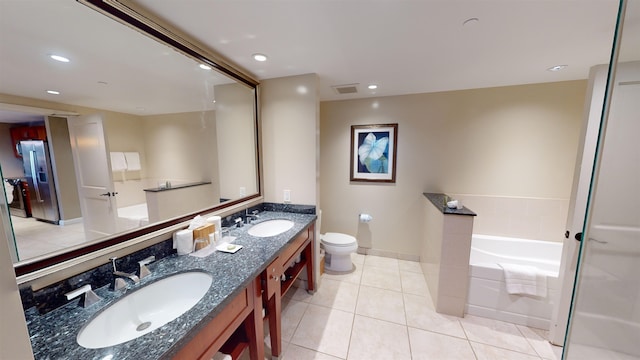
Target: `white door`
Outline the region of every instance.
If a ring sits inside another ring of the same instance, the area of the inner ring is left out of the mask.
[[[640,281],[638,276],[640,267],[640,212],[637,207],[640,202],[640,143],[637,138],[640,133],[640,101],[640,62],[619,63],[613,83],[609,113],[603,127],[596,169],[589,199],[588,217],[583,238],[575,293],[565,351],[565,359],[640,359]],[[640,14],[640,5],[636,9]]]
[[[607,81],[608,65],[600,65],[591,67],[586,100],[585,118],[581,134],[580,144],[574,172],[574,179],[566,226],[568,237],[563,241],[562,261],[559,276],[562,282],[559,293],[559,299],[554,305],[549,337],[551,343],[562,346],[564,342],[576,273],[579,243],[575,238],[577,234],[581,234],[583,229],[597,143],[603,105]]]
[[[78,191],[86,236],[87,240],[92,240],[110,235],[116,232],[116,214],[117,208],[114,191],[107,148],[103,128],[101,115],[93,114],[93,115],[74,117],[69,117],[69,130],[78,186]]]

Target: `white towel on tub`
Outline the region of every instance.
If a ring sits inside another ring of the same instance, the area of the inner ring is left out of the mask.
[[[543,297],[547,297],[547,286],[546,275],[538,271],[538,269],[534,266],[515,264],[502,263],[497,264],[503,268],[507,291],[510,294],[530,295],[534,296]]]

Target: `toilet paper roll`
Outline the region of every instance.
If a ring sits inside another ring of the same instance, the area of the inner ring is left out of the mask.
[[[359,216],[360,222],[367,223],[371,221],[372,220],[372,216],[368,214],[360,214]]]
[[[193,231],[184,229],[186,230],[181,230],[175,233],[174,234],[174,244],[177,251],[178,255],[185,255],[191,253],[193,250]]]

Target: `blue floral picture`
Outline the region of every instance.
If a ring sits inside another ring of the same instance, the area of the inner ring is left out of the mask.
[[[397,130],[397,124],[385,124],[383,125],[376,125],[352,126],[351,153],[351,181],[366,181],[389,182],[395,182],[395,173]]]

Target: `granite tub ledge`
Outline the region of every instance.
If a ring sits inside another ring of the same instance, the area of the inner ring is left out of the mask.
[[[451,215],[478,216],[477,214],[464,206],[461,210],[456,208],[452,209],[447,207],[447,202],[453,200],[450,196],[440,193],[423,193],[424,196],[439,210],[444,214]]]
[[[34,307],[25,311],[33,352],[36,359],[168,359],[172,357],[196,335],[260,274],[278,255],[282,250],[316,219],[315,214],[302,214],[266,211],[259,214],[260,218],[253,224],[272,219],[288,219],[294,222],[293,228],[276,236],[265,238],[259,238],[248,235],[249,225],[233,230],[233,234],[236,238],[233,243],[243,245],[242,249],[234,254],[216,252],[206,258],[172,255],[149,265],[152,275],[140,281],[139,285],[133,286],[129,292],[163,278],[177,273],[195,270],[210,273],[213,277],[213,282],[208,292],[195,306],[181,316],[148,334],[121,344],[101,349],[86,349],[77,344],[76,337],[81,328],[99,312],[125,295],[120,292],[110,292],[107,285],[94,291],[103,298],[99,303],[85,309],[79,306],[76,300],[44,315],[40,315]]]

